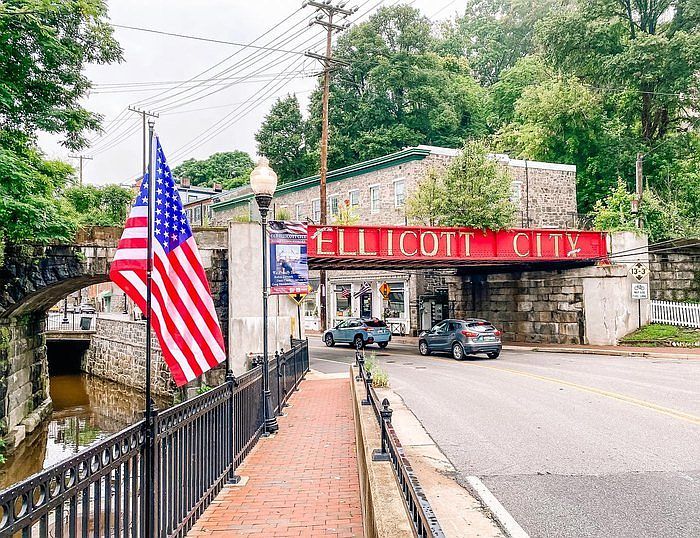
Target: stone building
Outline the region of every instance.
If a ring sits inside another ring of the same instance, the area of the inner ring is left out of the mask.
[[[444,317],[455,315],[456,300],[448,292],[447,271],[431,270],[407,270],[403,271],[328,271],[328,313],[330,324],[351,316],[378,317],[385,319],[396,334],[411,334],[429,328]],[[408,225],[404,203],[430,168],[443,169],[457,154],[459,150],[430,146],[417,146],[329,172],[327,177],[328,215],[332,224],[344,204],[349,205],[360,223],[372,225]],[[519,207],[515,226],[543,228],[576,228],[576,166],[511,159],[505,155],[493,155],[510,173],[513,179],[512,200]],[[292,220],[318,223],[320,219],[319,176],[313,176],[285,183],[278,187],[273,202],[273,213],[283,213]],[[220,196],[212,205],[212,223],[221,226],[229,221],[257,220],[258,216],[256,203],[248,185]],[[311,295],[304,305],[305,325],[308,330],[319,328],[317,298]],[[385,281],[392,288],[388,300],[384,300],[378,289]],[[373,292],[355,297],[364,282],[369,283]],[[318,287],[318,275],[312,271],[311,278],[314,289]]]

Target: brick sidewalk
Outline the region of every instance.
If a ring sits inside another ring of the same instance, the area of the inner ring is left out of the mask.
[[[348,379],[309,379],[302,382],[300,391],[292,396],[286,417],[279,417],[279,432],[273,437],[261,440],[236,472],[250,478],[244,487],[225,487],[187,536],[262,536],[269,537],[315,536],[362,537],[363,533],[352,402]]]

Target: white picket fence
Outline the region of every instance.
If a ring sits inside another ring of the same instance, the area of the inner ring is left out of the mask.
[[[684,303],[668,301],[659,301],[651,300],[651,322],[687,327],[700,328],[700,304],[696,303]]]

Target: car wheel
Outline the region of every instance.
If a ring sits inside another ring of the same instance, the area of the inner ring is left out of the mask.
[[[420,342],[419,343],[419,351],[421,355],[425,356],[430,355],[430,351],[426,341],[422,341]]]
[[[452,355],[455,360],[460,360],[463,358],[464,354],[464,350],[461,344],[457,343],[455,343],[452,347]]]
[[[324,340],[327,347],[333,347],[335,343],[334,340],[333,335],[329,333],[325,336]]]
[[[487,357],[490,359],[495,359],[499,357],[500,353],[500,351],[493,351],[495,352],[491,352],[487,353]]]
[[[381,342],[377,344],[381,349],[385,349],[388,345],[388,342]]]
[[[364,341],[361,335],[356,335],[354,339],[353,340],[353,344],[356,349],[360,349],[364,348]]]

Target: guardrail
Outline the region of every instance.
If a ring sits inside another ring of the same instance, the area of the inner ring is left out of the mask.
[[[235,471],[263,433],[262,371],[259,366],[252,370],[190,400],[155,414],[151,433],[144,419],[70,458],[0,492],[0,536],[47,537],[106,537],[140,538],[145,536],[145,522],[150,518],[155,537],[184,536],[227,481],[236,482]],[[272,393],[279,395],[274,402],[274,411],[278,414],[309,368],[308,341],[292,340],[292,348],[270,359],[270,386]],[[145,476],[144,464],[150,434],[153,440],[153,476]],[[155,505],[150,507],[142,493],[147,479],[155,486]]]
[[[651,308],[650,322],[687,327],[700,328],[700,304],[696,303],[686,303],[667,301],[650,300]]]
[[[433,537],[438,538],[444,538],[445,535],[415,474],[398,437],[391,423],[392,411],[386,398],[380,402],[379,398],[372,384],[372,375],[365,367],[364,352],[357,349],[355,357],[358,372],[357,381],[362,381],[365,386],[366,396],[361,405],[371,405],[381,429],[381,445],[379,449],[375,449],[372,458],[376,461],[387,461],[391,463],[401,491],[403,501],[412,523],[414,534],[421,538]]]
[[[87,331],[94,331],[96,322],[97,314],[91,314],[69,313],[67,316],[62,313],[50,313],[45,317],[45,331],[56,332],[64,331],[68,332]]]

